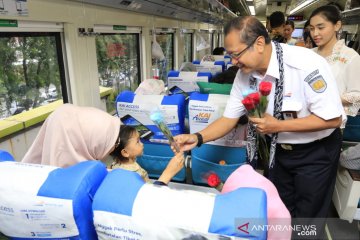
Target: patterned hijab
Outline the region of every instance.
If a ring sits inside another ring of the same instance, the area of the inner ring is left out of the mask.
[[[53,112],[46,120],[42,126],[34,142],[22,160],[22,162],[49,165],[61,167],[67,167],[86,160],[101,160],[108,155],[110,151],[114,146],[119,134],[120,124],[120,119],[98,109],[90,107],[80,107],[69,104],[65,104]]]
[[[283,63],[283,53],[282,48],[278,42],[274,42],[277,58],[279,64],[279,68],[280,78],[275,81],[274,109],[273,116],[277,119],[282,119],[282,113],[281,115],[283,96],[284,70]],[[256,141],[256,127],[252,124],[248,124],[247,147],[248,160],[253,167],[256,167],[258,158],[258,151]],[[276,145],[278,137],[278,133],[273,133],[271,137],[270,155],[269,164],[269,169],[273,168],[274,164],[274,157],[276,149]],[[250,88],[257,89],[257,81],[252,75],[249,80],[250,82]]]

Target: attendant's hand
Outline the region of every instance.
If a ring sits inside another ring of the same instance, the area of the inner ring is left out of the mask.
[[[256,131],[262,134],[270,134],[279,132],[279,127],[280,121],[268,114],[265,114],[263,118],[259,118],[249,117],[249,121],[255,125],[256,127]]]
[[[197,146],[198,141],[197,136],[194,134],[182,134],[174,137],[175,141],[176,141],[180,148],[180,151],[188,151],[192,149]]]
[[[168,184],[171,180],[184,166],[184,160],[185,160],[183,151],[179,153],[177,153],[169,162],[167,166],[163,172],[158,180],[166,184]]]

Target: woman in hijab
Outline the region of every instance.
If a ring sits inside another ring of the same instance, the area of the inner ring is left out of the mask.
[[[47,119],[42,126],[35,140],[21,162],[56,166],[59,167],[66,167],[71,166],[83,161],[94,160],[102,160],[119,147],[120,140],[119,137],[121,123],[119,118],[111,115],[101,110],[90,107],[80,107],[69,104],[64,104],[53,112]],[[158,180],[153,184],[162,185],[167,185],[170,181],[184,166],[184,158],[179,157],[177,158],[172,158]]]
[[[46,120],[42,126],[35,140],[21,162],[29,163],[33,163],[63,167],[67,167],[86,160],[102,160],[112,151],[119,136],[120,123],[120,119],[96,108],[88,107],[80,107],[69,104],[64,104],[51,114]]]

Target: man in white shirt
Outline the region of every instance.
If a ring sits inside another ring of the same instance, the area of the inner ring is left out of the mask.
[[[285,14],[279,11],[274,11],[269,17],[269,22],[271,30],[270,37],[272,40],[277,42],[284,43],[286,42],[286,40],[284,36],[285,24]]]
[[[346,118],[337,90],[336,84],[329,67],[325,60],[308,49],[271,42],[265,27],[255,17],[240,17],[232,20],[225,26],[225,45],[228,53],[232,58],[232,63],[240,68],[235,79],[228,103],[223,116],[198,133],[176,136],[176,140],[183,150],[189,150],[204,143],[224,136],[235,127],[240,117],[248,112],[242,103],[244,93],[249,92],[249,89],[258,90],[259,82],[268,81],[272,83],[272,90],[268,97],[269,101],[265,116],[261,118],[250,117],[250,124],[248,128],[248,157],[251,164],[256,166],[257,155],[253,137],[254,131],[261,134],[265,134],[271,139],[270,166],[271,178],[278,190],[281,198],[294,218],[326,218],[335,182],[336,172],[341,146],[341,135],[339,127]]]

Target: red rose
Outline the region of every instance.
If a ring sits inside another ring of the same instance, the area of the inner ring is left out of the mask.
[[[255,105],[253,99],[247,97],[242,100],[242,104],[243,104],[247,111],[250,111],[254,109],[255,107]]]
[[[208,185],[212,187],[217,187],[221,182],[221,181],[218,175],[214,173],[210,174],[207,180]]]
[[[272,87],[272,83],[267,81],[263,81],[265,82],[261,82],[259,86],[259,90],[262,96],[268,96],[270,94]]]
[[[257,105],[260,101],[260,94],[257,92],[253,93],[252,93],[247,96],[247,98],[248,98],[252,99],[254,104]]]

